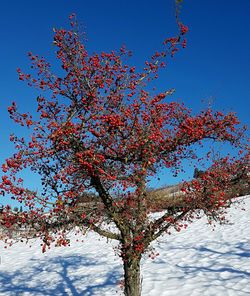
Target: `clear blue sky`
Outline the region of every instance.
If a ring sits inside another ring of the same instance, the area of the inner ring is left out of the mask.
[[[0,8],[0,38],[1,42],[0,51],[0,110],[1,114],[0,121],[1,134],[0,149],[0,163],[6,158],[11,150],[11,145],[7,143],[9,132],[17,130],[8,118],[7,107],[14,99],[23,111],[33,110],[37,93],[17,79],[16,68],[27,69],[29,64],[25,54],[29,51],[45,56],[52,61],[55,49],[52,45],[53,27],[66,27],[68,23],[68,17],[72,12],[76,13],[80,22],[85,25],[89,42],[87,46],[90,51],[99,51],[117,49],[124,43],[135,54],[130,62],[142,67],[144,61],[159,47],[165,38],[173,35],[177,31],[174,16],[174,0],[138,1],[134,0],[120,1],[108,0],[104,1],[98,0],[74,0],[12,1],[1,1]],[[206,106],[208,101],[212,102],[212,107],[225,111],[235,111],[243,123],[249,125],[250,75],[250,1],[246,0],[233,1],[219,0],[184,0],[181,16],[183,22],[189,26],[188,43],[187,48],[178,53],[175,58],[169,62],[169,66],[161,75],[157,86],[159,91],[171,88],[176,88],[175,99],[181,98],[185,103],[196,111]]]

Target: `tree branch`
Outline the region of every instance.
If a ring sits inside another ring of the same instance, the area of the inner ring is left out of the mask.
[[[95,176],[92,176],[91,178],[91,182],[93,186],[94,186],[100,197],[107,211],[108,216],[113,220],[117,227],[120,231],[124,231],[125,230],[125,226],[123,221],[119,218],[119,214],[113,204],[113,200],[111,196],[106,191],[101,182],[99,177]]]
[[[174,225],[177,221],[182,219],[189,211],[190,210],[187,210],[182,212],[175,217],[174,217],[172,221],[168,223],[164,226],[162,226],[166,220],[169,216],[169,213],[165,213],[163,216],[158,219],[154,221],[149,224],[147,229],[144,234],[144,241],[146,246],[147,246],[153,241],[163,234],[169,227]]]

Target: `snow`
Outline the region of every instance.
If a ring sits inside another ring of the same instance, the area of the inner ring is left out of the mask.
[[[213,232],[211,226],[207,225],[205,217],[196,221],[185,230],[165,236],[153,244],[155,249],[161,254],[154,259],[146,258],[142,261],[143,288],[142,296],[174,296],[178,295],[185,296],[237,296],[250,295],[250,218],[249,214],[250,206],[250,196],[244,198],[246,212],[235,206],[229,211],[231,224],[222,226],[218,225]],[[0,243],[0,294],[5,296],[14,295],[49,295],[81,295],[88,296],[93,295],[104,296],[123,295],[119,283],[122,278],[122,267],[120,258],[115,254],[113,248],[117,244],[108,242],[94,233],[88,233],[83,239],[83,243],[75,242],[74,238],[70,247],[55,247],[42,255],[40,242],[35,241],[30,248],[21,243],[7,249],[2,248],[4,243]]]

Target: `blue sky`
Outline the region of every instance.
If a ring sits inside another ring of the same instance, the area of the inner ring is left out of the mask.
[[[88,38],[87,48],[91,51],[99,51],[117,49],[124,43],[133,53],[131,63],[139,67],[161,44],[164,39],[176,33],[176,26],[174,16],[174,0],[139,1],[89,0],[74,0],[12,1],[1,1],[0,8],[0,37],[1,41],[0,52],[0,79],[1,83],[0,92],[0,126],[1,130],[0,153],[0,163],[11,153],[11,144],[7,143],[9,133],[15,131],[15,127],[8,118],[7,107],[14,99],[23,111],[33,110],[38,93],[17,79],[16,68],[28,69],[28,60],[25,54],[29,51],[46,57],[53,62],[55,49],[52,45],[53,27],[68,27],[68,17],[72,12],[76,13],[79,21],[85,26]],[[215,0],[185,0],[183,6],[181,16],[183,22],[189,26],[188,43],[186,49],[178,53],[174,59],[170,59],[167,68],[161,74],[157,86],[159,91],[175,87],[176,91],[174,98],[183,101],[196,112],[211,103],[214,109],[226,111],[235,111],[242,123],[249,125],[249,109],[250,89],[249,85],[250,71],[250,24],[249,20],[250,8],[250,0],[241,0],[237,1]]]

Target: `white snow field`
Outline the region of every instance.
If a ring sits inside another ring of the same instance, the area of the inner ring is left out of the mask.
[[[142,296],[212,296],[237,296],[250,295],[250,217],[249,213],[250,207],[250,196],[244,197],[246,212],[234,206],[229,212],[232,224],[222,226],[218,225],[213,232],[205,218],[198,220],[185,230],[161,238],[154,246],[160,255],[153,260],[147,257],[142,263],[143,287]],[[72,242],[71,247],[56,247],[43,254],[38,241],[34,242],[30,248],[20,243],[5,250],[1,241],[0,246],[0,295],[33,295],[40,296],[65,295],[104,296],[123,295],[119,283],[122,278],[122,267],[120,258],[114,254],[113,247],[116,243],[106,243],[106,240],[93,233],[89,233],[84,239],[83,243]]]

